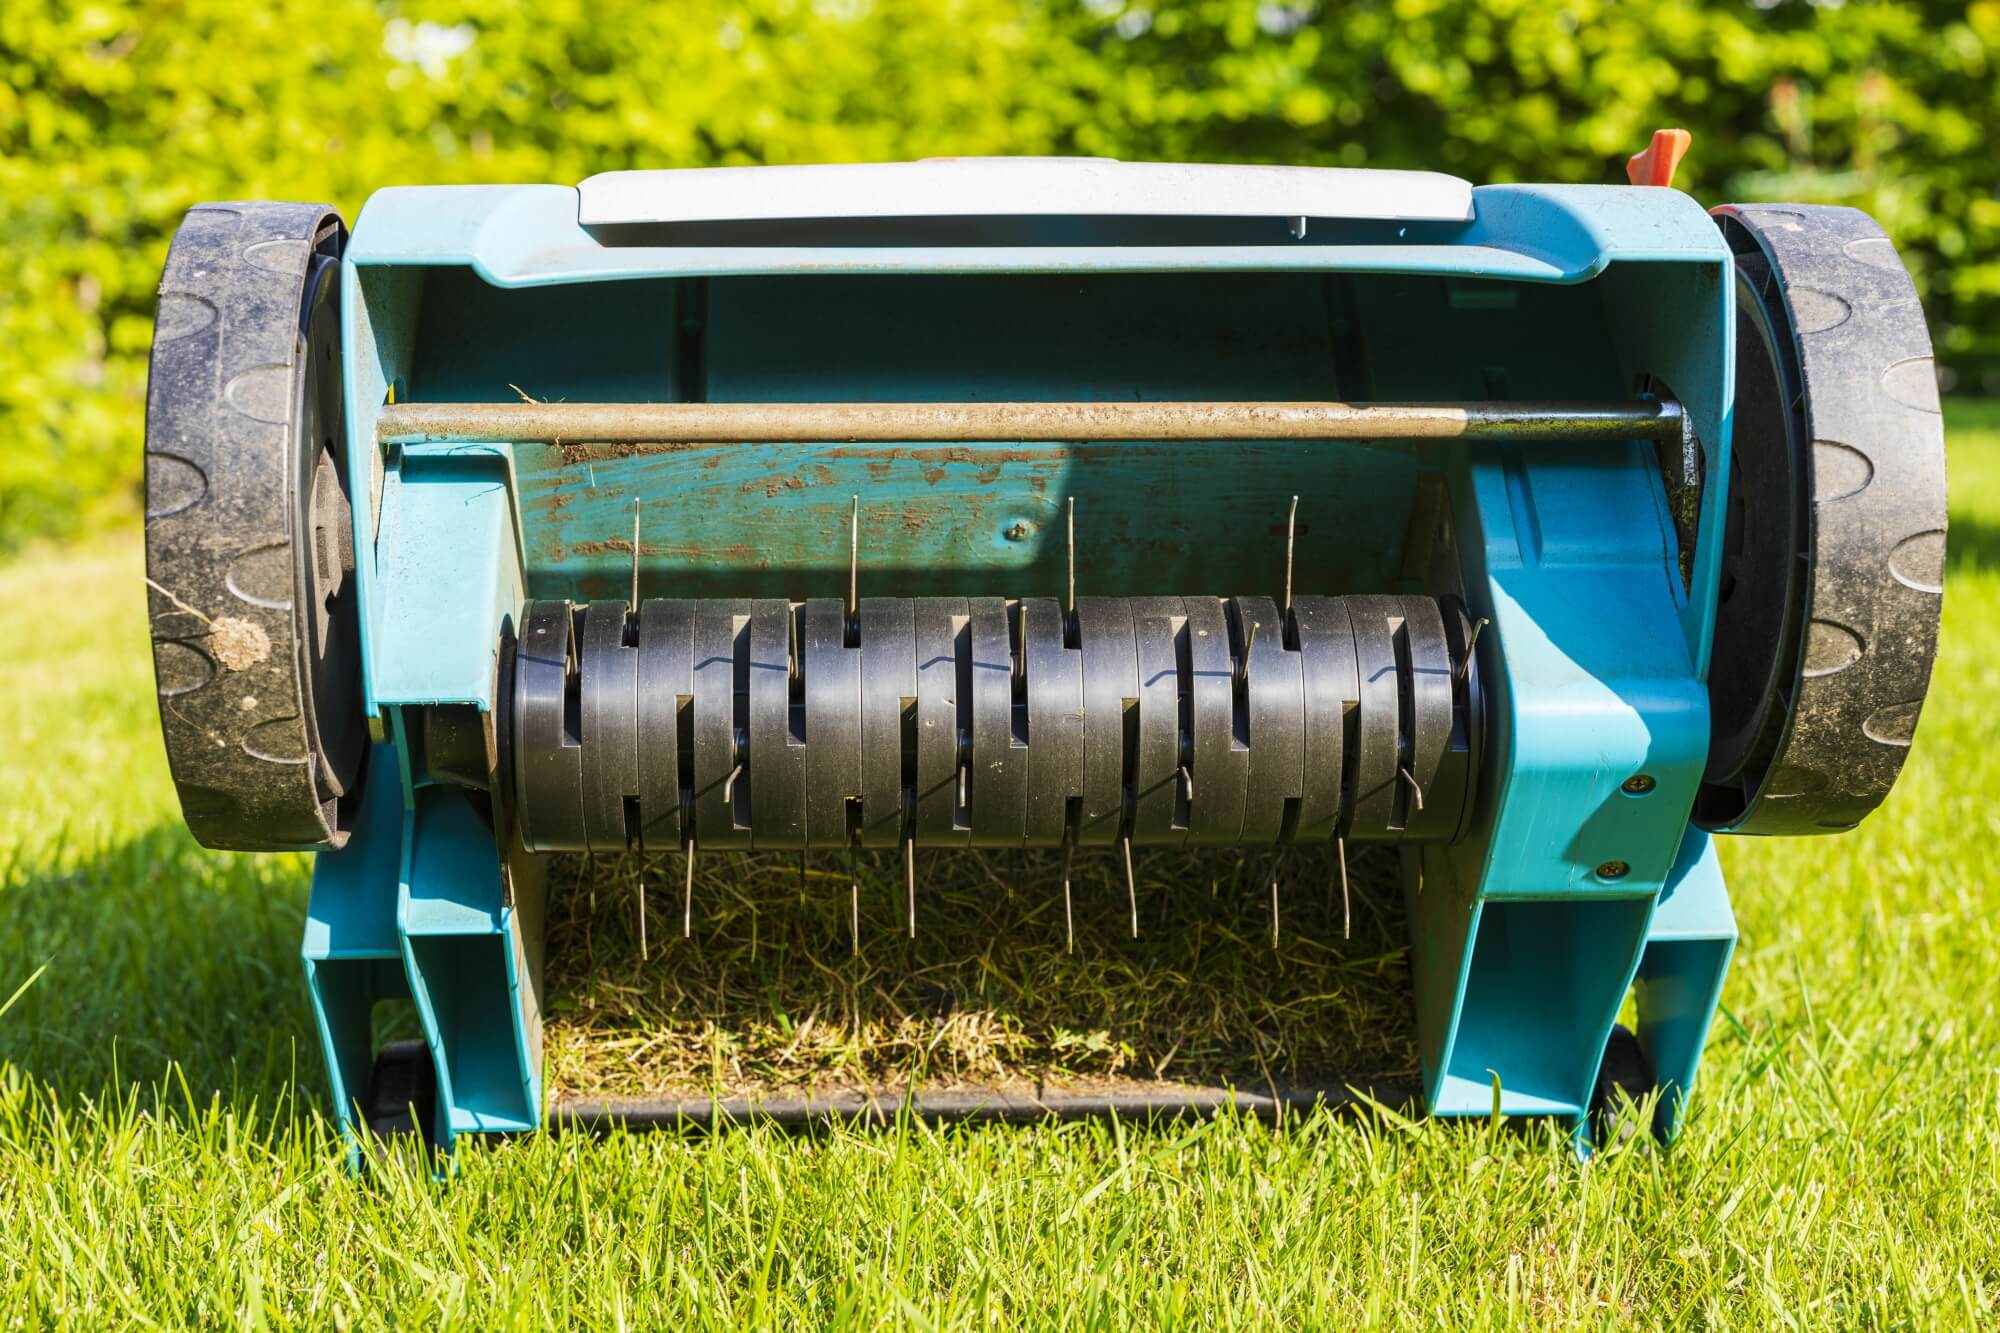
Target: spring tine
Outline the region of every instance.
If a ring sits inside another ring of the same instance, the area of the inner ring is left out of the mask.
[[[733,787],[736,780],[743,773],[744,765],[740,760],[725,779],[723,790],[723,799],[726,804],[733,800]]]
[[[1473,659],[1474,650],[1481,632],[1491,622],[1485,617],[1479,617],[1474,622],[1467,641],[1464,659],[1461,662],[1455,675],[1455,680],[1461,682],[1466,679]]]
[[[1252,621],[1246,639],[1242,657],[1237,667],[1237,676],[1239,684],[1247,682],[1248,669],[1255,640],[1260,626],[1258,622]]]
[[[1135,879],[1132,862],[1130,836],[1126,835],[1121,840],[1121,844],[1131,917],[1131,937],[1135,940],[1139,938],[1139,921]]]
[[[1066,836],[1063,846],[1062,882],[1065,914],[1066,938],[1066,954],[1073,954],[1074,942],[1072,899],[1072,878],[1073,844]]]
[[[916,935],[916,892],[914,870],[914,839],[913,834],[905,839],[906,884],[908,923],[908,937],[914,941]]]
[[[649,960],[647,929],[646,888],[646,871],[644,858],[640,859],[637,883],[637,900],[639,939],[642,962]]]
[[[1187,801],[1191,804],[1194,800],[1194,784],[1190,770],[1183,763],[1178,770],[1179,775],[1183,782]]]
[[[691,918],[692,896],[695,872],[696,846],[695,840],[690,836],[685,849],[686,875],[684,898],[684,938],[691,938]]]
[[[1073,495],[1068,497],[1067,510],[1068,587],[1067,610],[1072,617],[1075,613],[1076,581],[1075,500]]]
[[[1336,849],[1342,900],[1343,922],[1342,940],[1351,940],[1351,902],[1348,869],[1343,836],[1336,836]]]
[[[1271,925],[1273,950],[1278,950],[1280,943],[1279,888],[1279,873],[1283,863],[1283,850],[1281,847],[1272,859],[1270,875]]]
[[[1284,590],[1284,611],[1289,614],[1293,605],[1294,563],[1298,495],[1294,495],[1291,500],[1287,526],[1285,575]]]
[[[1399,772],[1411,789],[1416,811],[1421,812],[1424,807],[1423,791],[1420,785],[1406,767],[1399,767]]]
[[[805,850],[801,849],[798,854],[797,869],[798,887],[801,904],[806,901],[806,883],[807,877],[806,854]]]
[[[640,603],[639,591],[640,585],[640,558],[641,500],[635,496],[633,503],[634,515],[632,545],[632,579],[631,610],[634,617],[638,614]]]
[[[851,842],[848,848],[848,858],[850,878],[851,951],[853,957],[858,958],[860,953],[859,944],[859,895],[858,872],[856,864],[856,850]]]

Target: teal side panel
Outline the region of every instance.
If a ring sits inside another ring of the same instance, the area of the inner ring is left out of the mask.
[[[1735,292],[1731,259],[1721,248],[1720,233],[1711,228],[1719,252],[1704,263],[1614,265],[1602,280],[1608,307],[1617,312],[1618,337],[1615,344],[1628,388],[1646,375],[1683,404],[1701,456],[1702,495],[1688,591],[1678,614],[1699,680],[1707,680],[1726,523],[1733,414]]]
[[[355,1135],[354,1104],[365,1097],[374,1055],[369,1012],[379,999],[413,999],[439,1087],[433,1141],[448,1147],[459,1131],[532,1128],[540,1120],[540,873],[521,856],[508,861],[470,795],[455,787],[432,785],[415,750],[413,705],[466,702],[491,713],[499,643],[522,598],[518,511],[508,449],[485,446],[418,447],[385,454],[374,445],[374,422],[384,401],[408,384],[421,308],[422,276],[417,270],[349,266],[345,274],[350,486],[356,498],[356,555],[368,704],[378,738],[362,796],[363,813],[345,849],[320,853],[304,950],[306,971],[344,1131]]]
[[[1462,1012],[1449,1060],[1433,1094],[1433,1112],[1442,1115],[1490,1114],[1493,1079],[1500,1079],[1504,1114],[1576,1114],[1587,1106],[1611,1023],[1629,987],[1651,902],[1640,897],[1579,902],[1487,900],[1479,906],[1464,984]]]
[[[522,602],[513,482],[507,448],[481,445],[425,445],[400,448],[387,471],[376,555],[374,695],[379,704],[475,703],[485,712],[492,711],[500,637]]]
[[[413,998],[437,1075],[438,1103],[432,1140],[448,1148],[457,1132],[531,1129],[541,1121],[540,975],[543,883],[538,867],[519,854],[504,868],[493,834],[465,794],[456,788],[428,785],[410,788],[399,780],[394,748],[385,744],[374,751],[361,815],[346,847],[317,857],[303,956],[307,983],[328,1067],[337,1118],[344,1132],[359,1143],[356,1102],[365,1102],[374,1056],[370,1016],[377,1001]]]
[[[1489,718],[1484,820],[1465,842],[1426,854],[1426,880],[1410,901],[1414,947],[1420,952],[1417,996],[1427,1091],[1438,1114],[1486,1114],[1497,1074],[1507,1114],[1578,1114],[1587,1106],[1603,1047],[1639,960],[1653,897],[1669,877],[1707,751],[1707,696],[1695,677],[1678,616],[1682,598],[1656,458],[1647,447],[1625,443],[1586,452],[1538,446],[1487,446],[1466,453],[1452,474],[1461,560],[1472,610],[1491,620],[1479,650]],[[1651,782],[1641,794],[1622,784],[1640,775]]]
[[[1679,847],[1708,746],[1707,695],[1695,674],[1677,614],[1685,597],[1673,568],[1673,536],[1656,460],[1649,446],[1621,443],[1586,453],[1547,446],[1487,446],[1466,453],[1454,489],[1470,605],[1492,621],[1480,644],[1490,721],[1492,817],[1483,834],[1454,849],[1455,858],[1480,857],[1483,897],[1648,897],[1663,884]],[[1622,790],[1626,779],[1643,775],[1652,783],[1642,795]]]
[[[1659,1131],[1668,1136],[1677,1127],[1695,1083],[1697,1069],[1738,933],[1713,842],[1707,833],[1690,828],[1675,868],[1652,916],[1636,983],[1638,1034],[1661,1092]]]
[[[316,854],[303,949],[306,958],[321,960],[392,958],[399,954],[394,917],[395,885],[399,877],[400,837],[403,809],[395,748],[378,744],[370,751],[356,824],[345,847]]]
[[[393,748],[378,745],[372,751],[355,827],[345,848],[321,851],[315,858],[302,955],[309,996],[322,1046],[337,1123],[350,1139],[356,1130],[355,1105],[367,1097],[373,1057],[372,1016],[377,1002],[408,996],[395,924],[403,810]]]
[[[342,270],[343,363],[347,469],[354,524],[355,581],[362,649],[364,707],[380,738],[384,734],[374,685],[381,656],[379,645],[376,534],[381,515],[386,473],[383,455],[375,440],[381,407],[406,377],[415,339],[422,275],[413,269],[361,267],[353,261],[353,244]]]
[[[1489,724],[1481,818],[1473,835],[1457,846],[1425,852],[1421,882],[1410,897],[1420,1042],[1430,1103],[1438,1114],[1487,1114],[1497,1076],[1505,1112],[1579,1115],[1588,1105],[1605,1044],[1624,997],[1653,955],[1649,927],[1656,897],[1683,882],[1686,821],[1708,748],[1707,698],[1697,665],[1707,627],[1682,581],[1660,454],[1650,446],[1626,442],[1588,450],[1537,445],[1482,446],[1443,461],[1453,498],[1458,564],[1472,611],[1491,620],[1479,647]],[[1601,281],[1610,326],[1622,334],[1677,280],[1719,319],[1727,310],[1722,284],[1693,278],[1715,267],[1706,261],[1658,266],[1658,282],[1627,280],[1615,263]],[[1704,382],[1684,356],[1673,371],[1705,386],[1711,423],[1727,385],[1718,337],[1683,341],[1712,355]],[[1663,978],[1698,972],[1719,981],[1713,946],[1707,959],[1658,954]],[[1662,1026],[1657,1033],[1673,1052],[1661,1079],[1691,1076],[1686,1035]],[[1632,362],[1621,342],[1620,363],[1664,374],[1657,363]],[[1704,530],[1695,567],[1717,536]],[[1699,1005],[1679,999],[1669,1007],[1683,1016]]]
[[[409,872],[401,887],[397,920],[411,987],[435,1062],[439,1092],[438,1141],[447,1143],[460,1132],[532,1129],[540,1123],[541,1088],[538,980],[522,974],[522,928],[531,923],[539,934],[539,911],[523,914],[509,901],[493,834],[461,791],[429,786],[418,791]]]

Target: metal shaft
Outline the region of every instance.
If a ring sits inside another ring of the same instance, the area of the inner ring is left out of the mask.
[[[1401,403],[1270,402],[726,403],[591,404],[550,402],[393,404],[382,409],[377,434],[382,443],[466,442],[682,444],[689,443],[1363,440],[1603,441],[1619,439],[1682,440],[1682,408],[1673,401]]]

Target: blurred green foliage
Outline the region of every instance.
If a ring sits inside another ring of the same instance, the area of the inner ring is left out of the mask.
[[[0,549],[135,508],[153,289],[167,242],[184,209],[198,200],[257,197],[331,200],[351,218],[371,190],[387,184],[573,180],[620,167],[898,158],[930,154],[1047,153],[1441,168],[1479,180],[1613,181],[1655,125],[1684,124],[1696,137],[1680,182],[1709,202],[1751,197],[1854,203],[1880,217],[1917,270],[1943,358],[1962,389],[2000,389],[2000,212],[1990,134],[2000,123],[2000,2],[1690,0],[1631,6],[1604,0],[1038,0],[552,0],[509,8],[467,1],[3,0],[0,21]]]

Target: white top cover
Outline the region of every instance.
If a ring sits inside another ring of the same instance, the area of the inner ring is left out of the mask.
[[[901,163],[634,170],[596,174],[579,185],[580,225],[876,218],[1034,216],[1129,216],[1322,218],[1465,221],[1472,217],[1471,185],[1462,179],[1434,172],[1287,166],[1131,163],[1106,158],[943,158]]]

